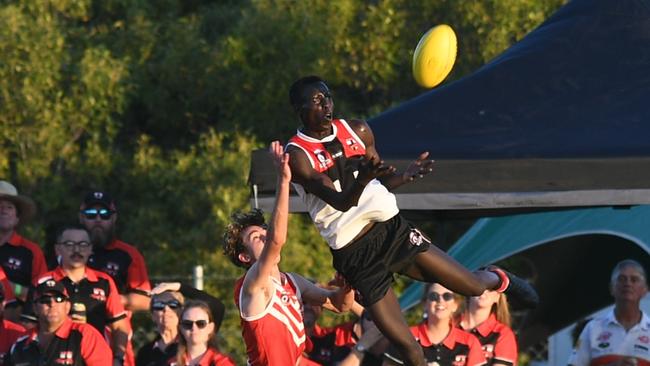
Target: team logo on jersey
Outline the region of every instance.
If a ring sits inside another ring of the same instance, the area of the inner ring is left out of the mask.
[[[105,291],[101,288],[93,288],[91,296],[91,298],[95,299],[101,302],[105,302],[106,300],[106,295]]]
[[[332,163],[331,159],[327,157],[327,152],[319,149],[318,149],[314,151],[314,153],[319,161],[319,164],[321,168],[326,168]]]
[[[608,332],[604,332],[598,335],[600,336],[597,337],[597,341],[601,342],[605,342],[609,340],[611,338],[612,334],[613,333]]]
[[[63,351],[59,353],[59,357],[54,362],[60,365],[73,365],[74,363],[73,356],[73,352],[71,351]]]
[[[601,348],[607,348],[611,345],[607,342],[602,342],[598,344],[598,347]]]
[[[22,262],[21,260],[13,257],[9,257],[6,263],[7,267],[13,270],[17,270],[21,268]]]
[[[452,363],[453,366],[462,366],[466,365],[466,361],[467,357],[466,355],[456,355]]]
[[[117,263],[111,262],[107,262],[105,267],[103,271],[109,274],[114,277],[116,277],[118,274],[120,267]]]
[[[644,344],[649,344],[650,342],[650,337],[649,337],[646,335],[642,335],[638,337],[639,342],[643,343]]]
[[[346,144],[350,149],[354,150],[358,150],[357,142],[353,138],[350,138],[346,139]]]
[[[482,347],[486,359],[492,359],[494,356],[494,345],[492,344],[486,344],[482,346]]]
[[[409,240],[411,244],[415,246],[419,246],[424,242],[430,243],[432,242],[417,229],[413,228],[410,233],[409,236]]]

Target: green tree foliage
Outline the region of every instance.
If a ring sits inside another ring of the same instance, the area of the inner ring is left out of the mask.
[[[231,212],[249,207],[246,183],[250,151],[278,138],[285,141],[300,124],[288,106],[287,87],[296,77],[317,73],[329,81],[334,92],[338,114],[349,117],[369,117],[423,92],[411,78],[411,58],[419,38],[432,26],[446,22],[456,30],[459,40],[459,56],[450,80],[469,74],[524,36],[564,1],[560,0],[484,0],[480,1],[340,0],[40,0],[0,0],[0,176],[15,182],[21,191],[32,196],[40,207],[39,220],[21,230],[49,248],[52,231],[63,222],[74,221],[82,193],[91,188],[109,189],[118,199],[120,237],[137,244],[144,254],[153,279],[188,279],[193,265],[202,263],[206,269],[206,286],[229,306],[222,334],[226,350],[242,361],[244,356],[232,296],[232,282],[243,273],[221,255],[220,239]],[[333,275],[328,249],[305,216],[294,216],[282,266],[323,282]]]

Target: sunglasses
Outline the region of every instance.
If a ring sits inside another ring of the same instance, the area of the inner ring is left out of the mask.
[[[156,311],[160,311],[164,310],[165,306],[168,306],[170,309],[175,310],[180,308],[181,306],[180,302],[177,300],[170,300],[168,301],[154,301],[151,306],[152,310]]]
[[[435,302],[441,302],[441,299],[447,302],[453,300],[454,298],[454,294],[450,292],[446,292],[442,294],[436,293],[437,292],[432,292],[427,294],[427,300]]]
[[[89,242],[85,241],[81,241],[77,242],[73,241],[66,241],[58,243],[57,244],[62,246],[67,249],[72,249],[76,246],[80,249],[86,249],[90,247],[91,245]]]
[[[47,296],[42,296],[36,300],[37,303],[45,305],[51,305],[54,303],[62,303],[67,300],[67,298],[63,296],[59,295],[49,296],[51,295],[45,295]]]
[[[98,216],[99,216],[101,220],[109,220],[113,214],[115,212],[110,210],[102,208],[103,209],[97,209],[91,208],[93,209],[86,209],[81,211],[81,212],[85,217],[85,218],[90,220],[94,219]]]
[[[207,320],[199,320],[195,321],[189,320],[182,320],[180,324],[181,328],[185,330],[192,330],[195,323],[197,327],[199,329],[203,329],[211,322]]]

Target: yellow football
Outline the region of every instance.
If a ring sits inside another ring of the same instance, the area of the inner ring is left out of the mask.
[[[422,36],[414,52],[412,70],[414,78],[419,85],[426,88],[432,88],[441,83],[450,73],[455,62],[457,50],[457,39],[455,33],[451,27],[445,24],[441,24],[432,28]]]

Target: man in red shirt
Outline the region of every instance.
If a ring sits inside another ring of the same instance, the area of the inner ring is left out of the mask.
[[[81,204],[79,218],[80,222],[89,232],[91,241],[94,247],[94,253],[90,258],[88,264],[91,268],[107,273],[113,278],[121,295],[126,309],[132,311],[148,311],[150,300],[149,293],[151,289],[147,268],[143,257],[139,250],[133,246],[117,239],[115,231],[118,214],[116,203],[109,193],[100,191],[94,191],[87,194]]]
[[[19,195],[15,187],[7,181],[0,181],[0,264],[12,287],[12,291],[18,301],[8,303],[3,317],[18,323],[23,302],[26,298],[31,283],[47,270],[47,268],[42,250],[38,245],[20,236],[16,231],[18,226],[29,221],[36,214],[36,204],[27,196]]]
[[[139,250],[133,246],[117,239],[115,231],[118,214],[115,201],[109,193],[101,191],[92,191],[86,195],[80,207],[79,219],[81,224],[88,230],[93,247],[93,253],[88,261],[88,267],[109,274],[114,281],[121,296],[123,304],[128,313],[129,327],[130,327],[131,311],[148,311],[150,304],[149,293],[151,289],[147,268],[143,257]],[[130,341],[127,346],[126,365],[133,365],[135,361],[134,353]]]
[[[38,319],[38,326],[30,331],[26,336],[19,338],[13,346],[4,365],[77,365],[112,366],[112,353],[107,343],[95,328],[87,324],[73,322],[68,316],[71,306],[65,287],[60,283],[53,280],[46,280],[37,286],[34,293],[34,311]]]
[[[335,311],[349,310],[354,299],[353,293],[349,287],[342,287],[335,290],[328,290],[318,287],[300,275],[280,271],[279,266],[281,251],[286,241],[288,218],[288,202],[291,174],[288,163],[289,157],[283,153],[282,146],[276,141],[271,144],[271,152],[278,175],[278,184],[275,207],[267,230],[262,213],[258,210],[245,214],[233,214],[234,222],[229,226],[225,235],[224,251],[234,264],[248,269],[245,275],[236,282],[235,289],[235,301],[240,313],[243,337],[246,344],[249,364],[253,366],[288,366],[303,365],[307,363],[307,359],[302,359],[302,354],[305,348],[306,337],[302,314],[303,302],[320,305]]]
[[[71,317],[73,321],[90,324],[102,334],[106,331],[106,327],[110,327],[110,344],[116,361],[123,362],[129,340],[128,336],[130,329],[125,310],[114,282],[108,274],[88,268],[86,263],[92,251],[89,235],[85,228],[79,225],[63,227],[57,236],[55,247],[56,254],[60,260],[60,265],[52,271],[44,274],[34,285],[52,279],[63,284],[67,291],[72,307]]]
[[[26,330],[22,325],[3,319],[5,296],[4,284],[0,284],[0,365],[3,365],[5,356],[8,352],[15,341],[20,337],[26,334]]]

